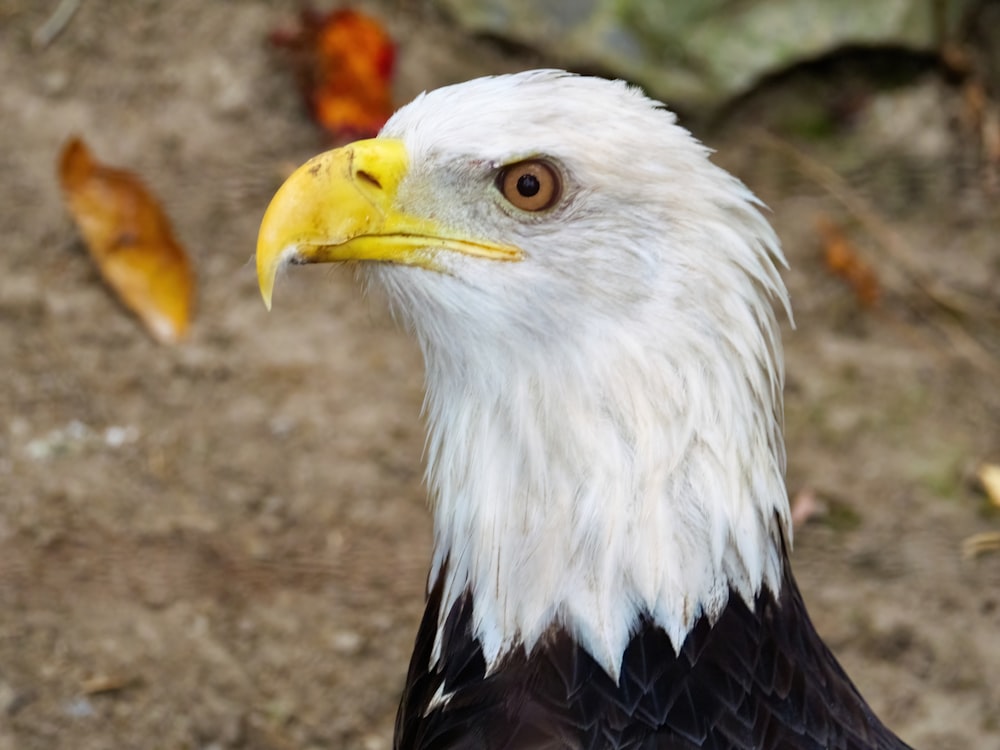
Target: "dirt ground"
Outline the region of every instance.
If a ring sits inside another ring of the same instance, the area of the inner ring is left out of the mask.
[[[289,74],[263,41],[269,30],[294,18],[297,2],[256,0],[228,3],[88,0],[53,44],[39,50],[30,39],[57,2],[0,0],[0,582],[0,750],[386,748],[421,604],[431,533],[422,484],[421,365],[414,343],[396,329],[379,302],[363,299],[344,270],[298,269],[279,285],[271,315],[260,304],[251,260],[259,218],[284,172],[325,145],[304,114]],[[818,627],[882,717],[917,748],[1000,748],[1000,555],[963,559],[963,539],[1000,528],[973,476],[982,461],[1000,461],[1000,205],[962,127],[958,91],[928,74],[893,92],[871,92],[849,126],[794,147],[761,135],[757,127],[821,89],[795,81],[747,101],[706,137],[727,164],[768,201],[788,254],[797,328],[786,326],[789,490],[814,494],[818,511],[797,531],[794,566]],[[162,199],[198,268],[199,311],[191,340],[173,349],[155,345],[103,287],[60,200],[54,173],[57,151],[70,133],[81,133],[101,160],[138,171]],[[416,4],[382,9],[400,44],[398,99],[461,78],[559,61],[465,36]],[[870,311],[822,263],[819,215],[839,222],[880,277],[882,302]]]

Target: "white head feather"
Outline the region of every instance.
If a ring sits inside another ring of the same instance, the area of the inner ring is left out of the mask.
[[[616,678],[624,649],[643,613],[663,626],[677,649],[699,616],[718,617],[733,589],[750,604],[763,585],[777,592],[781,578],[782,535],[790,539],[781,429],[782,355],[772,301],[789,306],[777,266],[785,263],[777,239],[747,187],[708,160],[708,152],[659,104],[628,85],[548,70],[472,81],[424,94],[395,114],[380,134],[405,141],[411,168],[398,192],[398,207],[467,233],[520,247],[526,257],[514,264],[455,256],[446,273],[372,263],[369,271],[419,337],[427,367],[428,478],[435,515],[435,557],[431,580],[446,574],[442,619],[465,590],[473,593],[475,630],[491,670],[514,648],[531,649],[553,624],[564,626]],[[538,155],[553,161],[564,177],[562,200],[549,212],[528,215],[507,204],[494,182],[498,167]]]

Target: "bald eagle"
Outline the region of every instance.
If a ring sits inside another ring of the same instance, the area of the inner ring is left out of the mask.
[[[708,160],[708,153],[663,106],[626,84],[552,70],[477,79],[423,94],[395,114],[377,137],[322,154],[299,168],[277,192],[262,221],[257,250],[258,277],[268,307],[276,274],[284,264],[352,261],[366,282],[379,286],[420,342],[426,366],[427,476],[434,516],[434,549],[425,615],[419,628],[396,724],[395,746],[403,750],[476,748],[522,750],[724,749],[731,750],[897,750],[907,747],[880,722],[814,630],[787,559],[792,537],[784,478],[782,349],[773,304],[790,307],[778,268],[786,264],[774,233],[747,187]]]

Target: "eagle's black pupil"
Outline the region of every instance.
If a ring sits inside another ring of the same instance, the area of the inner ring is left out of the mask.
[[[534,197],[539,191],[541,186],[537,177],[533,174],[524,174],[519,177],[516,185],[518,193],[524,197]]]

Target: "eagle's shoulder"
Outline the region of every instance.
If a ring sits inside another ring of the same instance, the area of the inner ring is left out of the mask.
[[[496,750],[901,750],[908,748],[882,725],[814,630],[787,563],[780,596],[763,591],[751,609],[735,594],[715,624],[700,619],[677,655],[663,629],[643,620],[624,654],[620,681],[616,684],[565,630],[553,630],[528,656],[518,649],[489,676],[481,649],[472,634],[472,598],[459,598],[447,616],[441,636],[441,660],[428,670],[437,631],[441,585],[433,587],[417,641],[397,719],[397,750],[455,750],[469,748]]]

